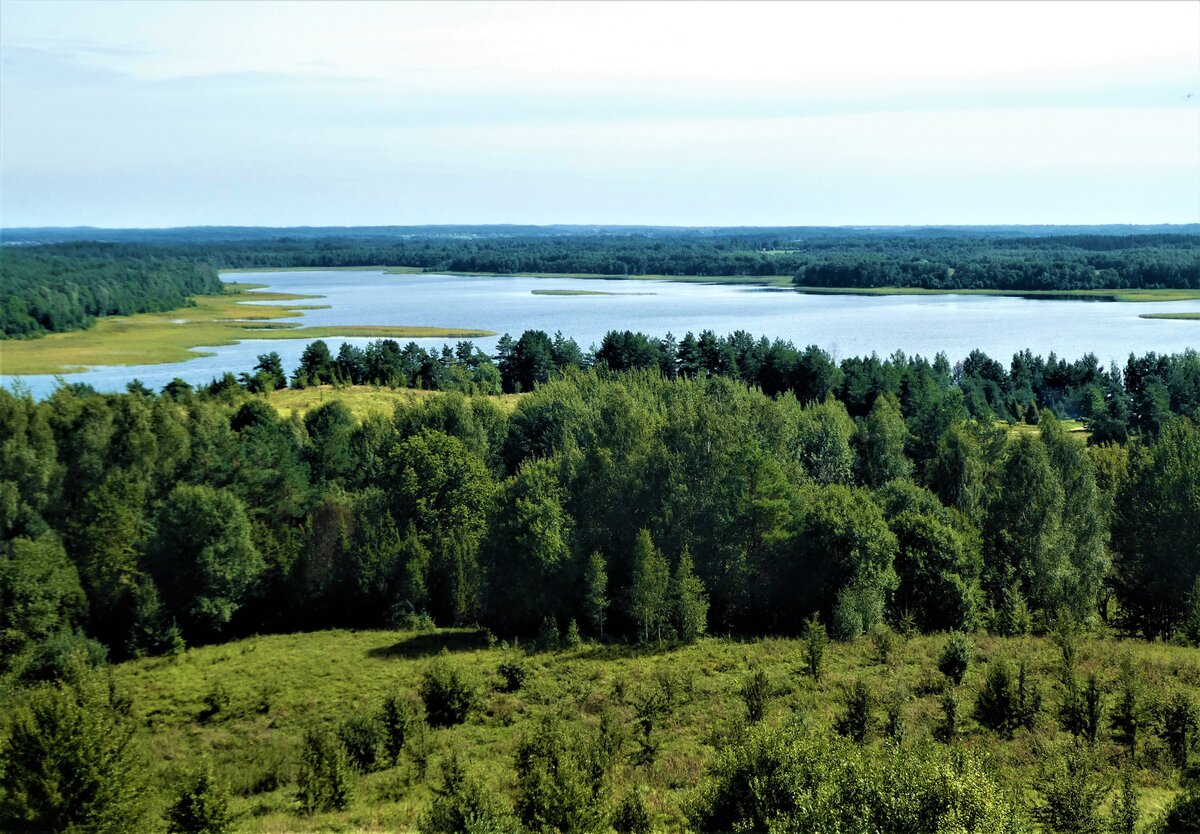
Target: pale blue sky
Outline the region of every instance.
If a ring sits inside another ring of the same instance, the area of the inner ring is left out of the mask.
[[[696,225],[775,225],[1200,222],[1200,2],[507,3],[33,2],[6,0],[0,9],[0,226],[347,225],[446,223],[630,223]]]

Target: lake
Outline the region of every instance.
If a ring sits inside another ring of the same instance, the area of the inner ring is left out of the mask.
[[[272,291],[319,295],[328,309],[306,311],[299,320],[308,325],[415,325],[485,329],[519,336],[525,329],[560,330],[587,349],[611,329],[628,329],[658,336],[710,329],[722,335],[741,329],[757,336],[789,339],[799,347],[814,343],[840,358],[898,351],[932,357],[940,351],[956,362],[978,347],[1007,366],[1014,353],[1025,348],[1070,359],[1094,352],[1102,362],[1124,362],[1130,352],[1176,352],[1200,346],[1200,321],[1143,320],[1138,314],[1162,312],[1200,312],[1200,301],[1151,303],[1051,300],[972,295],[898,296],[803,295],[786,289],[682,282],[390,274],[366,270],[242,273],[222,275],[223,280],[264,284]],[[277,350],[290,373],[308,340],[278,340],[248,340],[236,345],[208,348],[214,355],[179,363],[99,368],[63,377],[105,391],[120,391],[135,377],[157,390],[177,376],[196,385],[228,371],[236,373],[252,369],[258,354]],[[26,376],[21,379],[37,398],[49,394],[56,384],[54,376]],[[543,295],[533,290],[607,292],[613,295]],[[364,345],[369,338],[327,339],[333,350],[343,341]],[[472,340],[486,351],[493,351],[498,337]],[[415,339],[424,347],[440,346],[446,339]],[[14,378],[0,375],[0,383],[11,388]]]

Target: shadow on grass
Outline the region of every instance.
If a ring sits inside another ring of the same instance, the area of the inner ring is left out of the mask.
[[[427,657],[439,654],[443,649],[452,653],[472,651],[488,647],[484,631],[456,631],[446,633],[440,632],[416,633],[392,645],[368,650],[367,655],[374,658],[416,658]]]

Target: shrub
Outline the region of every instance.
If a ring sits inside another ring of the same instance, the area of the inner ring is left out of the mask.
[[[1159,734],[1167,745],[1176,766],[1182,769],[1186,768],[1190,750],[1195,746],[1197,733],[1200,732],[1200,721],[1195,704],[1187,693],[1181,690],[1175,690],[1161,707],[1161,724]]]
[[[1096,783],[1094,766],[1084,751],[1075,747],[1055,761],[1043,780],[1042,797],[1036,811],[1037,818],[1051,831],[1067,834],[1101,834],[1105,828],[1100,809],[1108,790],[1106,786]]]
[[[846,707],[843,713],[836,719],[835,729],[838,734],[849,738],[858,744],[864,744],[870,734],[871,724],[871,713],[875,702],[870,689],[865,682],[859,680],[847,691]]]
[[[1191,790],[1177,796],[1169,806],[1163,822],[1163,828],[1164,834],[1192,834],[1200,830],[1200,787],[1193,786]]]
[[[1145,723],[1144,709],[1141,693],[1141,683],[1130,659],[1126,656],[1122,661],[1118,680],[1119,692],[1110,722],[1117,740],[1125,745],[1131,757],[1135,755],[1139,730]]]
[[[612,828],[619,834],[652,834],[652,822],[642,794],[636,790],[627,793],[615,810],[612,821]]]
[[[109,680],[100,673],[81,667],[70,674],[71,682],[54,685],[43,684],[22,697],[10,714],[6,738],[0,741],[0,771],[3,775],[3,786],[0,790],[0,830],[74,831],[83,834],[138,834],[143,830],[140,791],[143,770],[135,758],[127,703],[114,693]]]
[[[844,741],[806,735],[797,725],[778,728],[759,725],[751,728],[745,739],[720,751],[710,766],[708,776],[688,813],[694,828],[703,831],[883,831],[1029,834],[1033,829],[1023,817],[1018,803],[1002,792],[977,759],[968,754],[931,747],[910,750],[893,747],[885,751],[862,748]]]
[[[456,756],[452,755],[442,764],[442,786],[434,789],[434,798],[429,810],[418,822],[418,829],[421,834],[518,834],[519,828],[511,814],[496,798],[495,794],[467,777]]]
[[[528,674],[527,668],[521,663],[514,661],[506,661],[499,664],[498,671],[503,680],[502,691],[511,693],[521,691]]]
[[[895,648],[895,634],[886,624],[879,624],[870,631],[871,642],[876,661],[881,665],[887,665]]]
[[[348,803],[350,791],[349,768],[346,751],[335,735],[325,729],[308,729],[304,736],[298,782],[299,789],[298,796],[303,811],[307,814],[344,809]]]
[[[1103,715],[1103,705],[1104,695],[1097,677],[1094,673],[1089,676],[1087,685],[1081,689],[1073,678],[1068,679],[1063,701],[1059,709],[1059,722],[1064,730],[1094,745],[1098,739]]]
[[[557,623],[555,619],[552,615],[547,615],[543,620],[539,633],[539,645],[543,651],[554,652],[558,651],[560,647],[560,636]]]
[[[1132,768],[1126,767],[1123,771],[1120,792],[1114,802],[1109,827],[1113,834],[1136,834],[1140,814],[1137,791],[1134,782]],[[1200,830],[1200,814],[1196,820],[1196,830]]]
[[[344,721],[338,731],[338,738],[345,750],[351,764],[361,772],[370,772],[381,766],[387,753],[386,746],[386,733],[383,725],[377,717],[369,715],[354,715]]]
[[[959,732],[959,704],[954,691],[948,689],[943,694],[940,702],[943,714],[942,720],[934,727],[933,734],[935,739],[946,744],[952,743],[957,737]]]
[[[805,665],[806,672],[815,680],[819,681],[823,672],[824,654],[829,643],[829,639],[824,625],[820,623],[818,615],[814,613],[810,619],[806,621],[803,633]]]
[[[906,731],[903,713],[903,707],[907,697],[903,691],[892,691],[886,700],[885,705],[886,716],[885,723],[885,735],[891,740],[897,743],[903,743]]]
[[[1035,685],[1028,680],[1026,663],[1022,662],[1019,667],[1018,676],[1015,682],[1009,665],[1001,660],[990,664],[985,684],[976,701],[974,716],[983,726],[1009,737],[1020,727],[1032,729],[1041,705],[1041,697]]]
[[[955,686],[960,685],[970,667],[973,656],[973,649],[970,640],[964,633],[952,630],[946,643],[939,654],[937,662],[938,668]]]
[[[229,807],[230,798],[227,789],[215,779],[210,766],[206,765],[201,769],[188,777],[166,814],[168,834],[225,834],[232,831],[233,817]]]
[[[608,770],[613,761],[606,754],[605,746],[597,743],[595,738],[582,735],[556,719],[548,717],[522,738],[516,750],[517,814],[520,823],[531,832],[568,832],[580,834],[607,830],[609,799]]]
[[[765,714],[770,697],[770,686],[768,677],[763,670],[758,669],[747,676],[739,693],[746,707],[747,721],[752,724],[761,721]]]
[[[398,763],[401,752],[425,730],[426,716],[422,702],[409,695],[394,694],[385,699],[379,722],[382,726],[384,750],[393,764]]]
[[[578,649],[582,644],[582,638],[575,618],[571,618],[568,624],[568,627],[563,639],[564,646],[568,649]]]
[[[447,727],[463,723],[474,703],[476,695],[474,687],[460,671],[451,664],[444,651],[442,655],[434,660],[424,674],[419,690],[425,709],[428,723],[435,727]]]

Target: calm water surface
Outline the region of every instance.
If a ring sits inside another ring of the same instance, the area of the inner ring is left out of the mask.
[[[628,329],[658,336],[710,329],[721,335],[744,329],[754,335],[788,339],[800,347],[814,343],[838,357],[903,352],[931,357],[944,351],[953,363],[977,347],[1007,365],[1013,353],[1026,348],[1071,359],[1093,352],[1104,362],[1124,362],[1130,352],[1174,352],[1200,347],[1200,322],[1140,319],[1138,314],[1160,312],[1200,312],[1200,302],[1137,303],[1049,300],[957,295],[917,296],[856,296],[804,295],[790,291],[731,285],[612,280],[394,275],[372,271],[232,273],[224,279],[265,284],[273,291],[321,295],[330,309],[306,311],[300,319],[306,325],[413,325],[485,329],[517,336],[526,329],[560,330],[587,349],[612,329]],[[102,391],[120,391],[135,377],[157,390],[175,377],[202,384],[227,371],[249,371],[259,354],[277,350],[290,372],[309,340],[289,340],[248,340],[236,345],[208,348],[214,355],[171,364],[101,368],[64,377],[69,382],[85,382]],[[53,376],[28,376],[21,379],[37,397],[48,395],[56,383]],[[619,294],[598,296],[534,296],[534,289],[603,291]],[[474,339],[483,350],[493,351],[498,337]],[[364,345],[369,339],[327,339],[333,350],[343,341]],[[415,339],[424,347],[442,346],[446,339]],[[15,379],[0,375],[0,383],[10,387]]]

